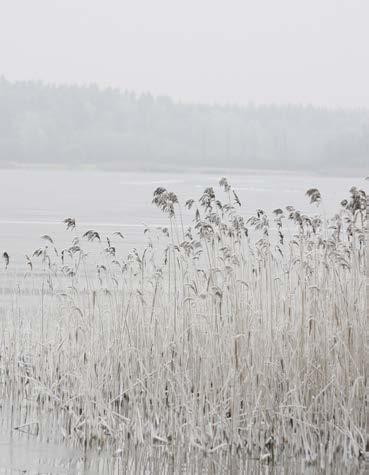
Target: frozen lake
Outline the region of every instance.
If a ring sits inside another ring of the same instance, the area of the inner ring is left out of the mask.
[[[13,265],[24,264],[24,254],[32,254],[33,250],[45,244],[39,237],[45,234],[51,235],[58,246],[63,246],[70,242],[72,235],[66,232],[62,220],[67,217],[74,217],[81,231],[93,229],[103,233],[111,234],[115,231],[123,232],[125,239],[118,244],[127,252],[134,247],[140,247],[144,242],[144,225],[153,226],[167,225],[167,218],[151,204],[153,190],[160,185],[175,192],[183,202],[189,198],[199,199],[205,187],[212,186],[217,187],[221,173],[135,173],[91,171],[48,170],[36,169],[34,170],[0,170],[0,252],[6,251],[10,254]],[[315,206],[310,205],[305,193],[308,188],[317,187],[322,192],[324,210],[328,215],[336,211],[341,200],[346,197],[351,186],[366,187],[365,177],[334,177],[291,173],[249,172],[226,173],[228,180],[240,197],[242,204],[242,211],[246,218],[258,208],[269,210],[290,205],[314,213],[318,212]]]

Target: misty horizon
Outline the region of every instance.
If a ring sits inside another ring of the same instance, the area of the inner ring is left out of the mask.
[[[112,0],[102,3],[96,0],[66,0],[60,3],[37,0],[27,3],[15,0],[3,6],[0,21],[0,39],[1,73],[11,80],[41,80],[48,83],[69,84],[87,84],[92,81],[103,87],[112,87],[142,93],[148,91],[155,96],[168,95],[175,101],[190,103],[246,104],[298,104],[337,108],[368,108],[369,53],[365,45],[369,43],[367,20],[369,16],[369,4],[361,0],[334,0],[302,2],[291,0],[253,2],[249,1],[213,2],[206,0],[200,3],[190,0],[184,4],[162,0],[152,3],[142,0],[132,3],[124,3]]]
[[[29,84],[39,85],[49,88],[78,88],[82,89],[86,88],[94,89],[102,93],[111,91],[120,94],[130,94],[138,97],[145,96],[149,96],[156,100],[162,98],[169,99],[173,104],[180,105],[213,107],[224,108],[238,108],[242,109],[249,108],[271,108],[286,107],[306,109],[322,110],[332,112],[369,112],[369,105],[332,105],[320,103],[306,102],[293,102],[289,101],[281,102],[277,101],[261,102],[251,100],[244,102],[238,101],[238,102],[215,100],[197,100],[189,98],[182,99],[165,92],[155,92],[150,89],[125,88],[121,86],[107,83],[105,84],[94,80],[86,81],[51,81],[40,78],[17,78],[8,76],[0,71],[0,80],[16,85]]]
[[[225,106],[174,102],[170,97],[141,94],[110,88],[103,89],[95,86],[54,85],[31,81],[11,82],[2,77],[0,81],[0,164],[7,167],[22,163],[27,164],[65,165],[77,167],[94,166],[101,168],[127,170],[168,170],[196,168],[248,168],[321,171],[335,173],[350,169],[365,170],[369,151],[369,111],[364,109],[331,109],[288,105],[246,106],[229,105]]]

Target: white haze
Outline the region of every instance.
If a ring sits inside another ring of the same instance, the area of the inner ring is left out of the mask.
[[[365,0],[245,0],[241,1],[189,0],[184,1],[156,0],[115,1],[111,0],[0,0],[0,73],[9,79],[36,79],[60,83],[85,83],[96,82],[102,86],[111,85],[124,89],[170,95],[176,100],[244,104],[250,101],[257,103],[296,103],[321,105],[331,107],[369,107],[368,85],[369,81],[369,2]]]

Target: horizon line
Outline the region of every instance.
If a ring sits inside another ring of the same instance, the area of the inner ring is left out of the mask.
[[[369,113],[369,107],[364,105],[360,106],[355,105],[349,106],[331,106],[327,104],[319,104],[311,102],[282,102],[278,101],[272,102],[258,102],[251,99],[247,102],[221,101],[201,101],[182,99],[177,98],[165,93],[154,93],[148,90],[142,91],[134,90],[111,84],[109,85],[93,81],[89,82],[75,81],[54,81],[46,79],[9,79],[4,73],[0,73],[0,82],[4,81],[12,85],[17,84],[31,84],[57,88],[94,88],[101,92],[114,92],[121,95],[128,94],[134,95],[138,99],[146,96],[151,96],[153,100],[163,99],[168,100],[174,105],[187,106],[213,107],[223,109],[233,108],[246,109],[256,109],[289,108],[294,109],[317,110],[329,112],[360,112]]]

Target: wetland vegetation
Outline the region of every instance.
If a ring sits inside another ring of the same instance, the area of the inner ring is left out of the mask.
[[[206,188],[199,199],[180,203],[175,193],[160,187],[154,191],[153,203],[166,215],[167,227],[145,229],[147,244],[143,252],[135,250],[124,256],[119,251],[124,235],[118,232],[106,237],[92,229],[81,234],[74,217],[65,218],[66,233],[70,233],[70,246],[60,250],[51,235],[42,235],[42,245],[26,257],[24,274],[13,272],[10,248],[3,255],[3,271],[8,277],[1,291],[0,324],[0,378],[1,416],[12,430],[25,431],[33,438],[75,448],[87,459],[90,453],[100,454],[112,473],[177,473],[181,471],[214,473],[242,471],[256,463],[261,471],[294,464],[307,469],[337,473],[337,467],[355,471],[367,466],[369,447],[369,334],[367,299],[367,194],[353,187],[334,216],[325,217],[319,190],[309,189],[306,197],[317,205],[315,216],[307,215],[292,207],[277,209],[270,215],[260,208],[253,216],[243,216],[241,200],[225,178],[220,179],[220,189]],[[184,224],[183,215],[185,208],[194,214],[190,228]]]

